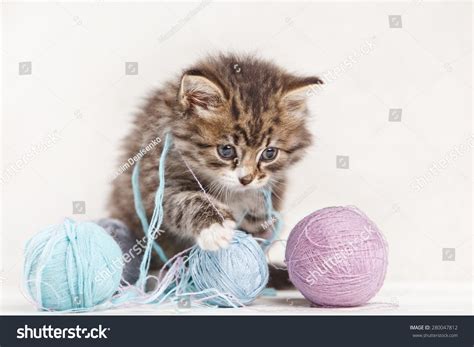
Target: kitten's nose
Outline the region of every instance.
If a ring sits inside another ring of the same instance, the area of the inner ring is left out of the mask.
[[[253,175],[249,174],[245,176],[239,178],[240,183],[245,186],[246,185],[247,185],[252,182],[253,178]]]

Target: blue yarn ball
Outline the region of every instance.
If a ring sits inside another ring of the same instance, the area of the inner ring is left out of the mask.
[[[189,270],[196,291],[205,291],[204,297],[215,295],[217,292],[221,294],[226,294],[225,297],[219,295],[205,300],[208,304],[226,307],[245,305],[251,303],[260,294],[267,284],[269,276],[269,272],[265,255],[261,247],[253,237],[241,231],[236,231],[233,239],[228,247],[217,251],[206,251],[197,247],[192,250],[190,257]]]
[[[27,243],[25,251],[24,279],[26,289],[33,300],[43,309],[62,311],[76,311],[85,310],[105,302],[110,299],[119,287],[123,269],[122,253],[120,248],[111,236],[101,227],[94,223],[89,222],[77,223],[67,218],[62,224],[47,228],[36,235]]]

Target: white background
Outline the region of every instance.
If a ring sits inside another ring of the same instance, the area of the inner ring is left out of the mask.
[[[33,155],[1,185],[2,204],[0,281],[3,288],[17,288],[21,277],[22,252],[25,241],[44,226],[59,222],[66,216],[82,219],[92,219],[106,216],[105,204],[110,188],[110,178],[117,168],[118,146],[145,95],[200,57],[218,51],[254,52],[300,74],[317,74],[330,80],[324,89],[311,98],[311,127],[317,141],[308,156],[292,171],[285,212],[286,234],[301,217],[319,208],[335,205],[356,205],[372,218],[384,233],[391,248],[386,284],[422,282],[427,287],[451,288],[472,282],[472,151],[471,64],[472,56],[471,27],[472,9],[469,3],[430,3],[418,1],[391,3],[177,3],[109,3],[97,1],[87,4],[35,4],[7,3],[2,8],[2,161],[3,173],[56,131],[60,138],[51,147]],[[86,215],[72,215],[72,201],[85,200]],[[401,14],[403,28],[389,28],[388,15]],[[337,155],[350,156],[349,169],[336,169]],[[19,75],[19,62],[32,61],[32,75]],[[138,62],[139,75],[125,75],[126,61]],[[389,108],[402,108],[401,122],[389,122]],[[442,248],[455,248],[455,261],[442,261]],[[283,247],[280,243],[272,253],[272,260],[283,260]],[[420,189],[414,188],[417,177],[425,177],[426,181]],[[449,154],[463,146],[464,151],[454,158]],[[430,169],[436,164],[445,166],[430,175]],[[439,295],[452,296],[448,289]]]

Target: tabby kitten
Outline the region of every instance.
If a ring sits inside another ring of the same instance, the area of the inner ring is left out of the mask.
[[[308,111],[305,98],[309,87],[323,82],[317,77],[302,77],[291,74],[271,63],[251,56],[240,56],[229,54],[207,58],[188,69],[178,78],[169,82],[150,96],[141,112],[136,115],[132,132],[125,138],[125,150],[120,163],[126,162],[158,137],[163,139],[166,133],[172,134],[173,141],[166,163],[165,171],[164,218],[158,240],[168,257],[196,243],[204,249],[213,251],[228,245],[239,222],[238,228],[259,237],[268,236],[269,230],[261,188],[271,188],[273,205],[276,210],[280,209],[284,193],[287,169],[302,158],[306,149],[311,143],[311,135],[306,126]],[[135,212],[131,181],[132,167],[114,180],[109,204],[112,217],[122,220],[134,232],[137,239],[143,238],[143,230]],[[145,153],[140,162],[140,187],[144,205],[150,220],[154,208],[154,198],[158,183],[157,174],[162,143]],[[207,198],[190,171],[192,170],[208,194]],[[160,266],[159,258],[154,256],[155,266]]]

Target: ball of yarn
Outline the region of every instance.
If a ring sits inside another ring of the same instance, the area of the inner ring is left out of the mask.
[[[24,282],[27,292],[40,308],[60,311],[89,309],[110,299],[119,287],[123,268],[122,253],[120,248],[111,236],[107,234],[103,228],[91,222],[77,223],[67,218],[62,224],[47,228],[36,235],[27,243],[25,251]]]
[[[307,216],[296,225],[290,234],[287,244],[285,257],[290,279],[295,286],[309,301],[319,306],[356,306],[364,304],[372,298],[380,289],[384,281],[387,265],[388,247],[383,236],[375,224],[356,207],[329,207],[317,211]]]
[[[209,304],[224,307],[247,305],[253,301],[260,294],[267,284],[269,275],[268,267],[264,253],[261,247],[252,236],[240,231],[236,231],[233,239],[228,247],[217,251],[207,251],[203,250],[198,247],[194,248],[190,255],[189,271],[196,291],[205,293],[205,296],[210,298],[205,301]]]

